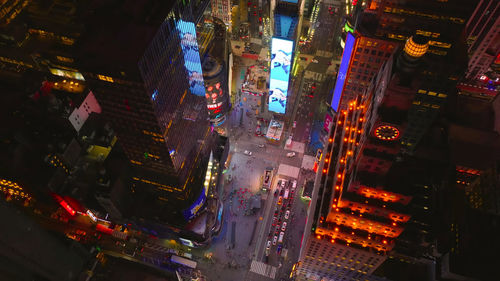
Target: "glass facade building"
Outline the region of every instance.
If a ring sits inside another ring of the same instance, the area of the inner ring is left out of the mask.
[[[92,26],[85,43],[80,47],[80,56],[84,77],[103,108],[103,112],[110,121],[117,134],[119,142],[133,167],[131,178],[131,191],[133,199],[131,215],[171,222],[175,225],[182,225],[187,221],[182,214],[187,212],[204,195],[203,184],[210,154],[217,137],[211,130],[208,116],[202,72],[195,27],[209,3],[208,1],[177,1],[173,3],[162,3],[155,9],[145,11],[147,15],[134,23],[119,16],[104,19],[97,17],[93,19],[102,21]],[[103,9],[101,13],[110,13]]]

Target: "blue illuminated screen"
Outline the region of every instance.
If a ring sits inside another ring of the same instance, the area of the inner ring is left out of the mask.
[[[294,41],[276,38],[272,38],[271,57],[270,83],[269,94],[269,111],[271,111],[284,114],[286,110],[287,95],[291,65],[293,46],[293,42]]]
[[[298,0],[283,0],[283,2],[293,3],[297,4],[295,3],[298,3]]]
[[[181,41],[181,48],[183,53],[184,59],[184,65],[187,71],[189,80],[189,86],[191,93],[200,96],[205,96],[205,90],[203,78],[202,73],[202,68],[196,36],[195,24],[191,22],[187,22],[179,20],[176,25]]]
[[[200,196],[197,199],[191,206],[183,211],[183,215],[186,220],[189,220],[193,218],[198,212],[201,208],[205,202],[207,197],[205,192],[201,192]]]
[[[331,104],[332,109],[337,113],[339,106],[342,94],[349,65],[353,49],[355,42],[355,38],[351,33],[347,33],[347,37],[340,66],[339,69],[337,79],[335,86]]]

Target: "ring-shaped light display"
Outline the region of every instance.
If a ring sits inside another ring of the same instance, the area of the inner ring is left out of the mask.
[[[390,141],[395,140],[399,137],[400,133],[398,129],[396,127],[387,125],[382,125],[378,127],[377,127],[374,133],[377,138],[382,140],[386,140]]]

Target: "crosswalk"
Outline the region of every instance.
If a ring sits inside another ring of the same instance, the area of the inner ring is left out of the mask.
[[[254,260],[253,259],[250,267],[250,271],[267,277],[274,279],[276,275],[277,267],[271,266],[267,264]]]

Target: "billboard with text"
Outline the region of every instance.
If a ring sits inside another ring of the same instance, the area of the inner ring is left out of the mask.
[[[286,110],[287,95],[291,66],[293,47],[293,41],[279,38],[272,38],[271,51],[271,66],[270,75],[269,98],[269,111],[284,114]]]
[[[352,34],[348,32],[343,53],[341,62],[338,73],[331,104],[332,109],[337,113],[339,107],[345,83],[345,81],[349,67],[352,54],[356,40],[356,39]]]

